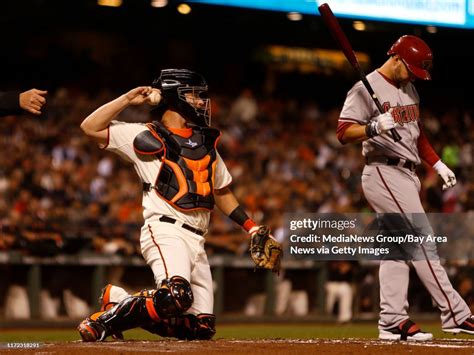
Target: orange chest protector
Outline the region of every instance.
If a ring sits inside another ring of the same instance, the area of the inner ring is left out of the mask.
[[[214,206],[213,186],[217,161],[216,144],[221,134],[219,130],[212,128],[196,126],[188,130],[184,136],[173,132],[158,122],[154,122],[148,125],[148,130],[137,135],[134,140],[134,148],[138,155],[153,155],[162,162],[161,168],[153,187],[150,183],[144,183],[144,189],[148,191],[154,189],[159,196],[175,207],[181,210],[194,210],[199,209],[212,210]]]

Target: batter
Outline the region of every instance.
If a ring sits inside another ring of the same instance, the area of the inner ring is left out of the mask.
[[[415,171],[422,160],[434,168],[444,181],[443,189],[450,188],[456,184],[455,175],[440,159],[433,149],[423,131],[419,113],[419,97],[412,82],[416,79],[431,80],[429,71],[432,63],[432,51],[424,41],[415,36],[405,35],[398,39],[387,53],[391,57],[379,68],[366,77],[383,104],[385,113],[381,114],[361,82],[356,83],[348,93],[338,122],[337,135],[341,143],[362,143],[362,153],[366,161],[362,176],[362,185],[365,197],[376,213],[423,214],[424,210],[419,197],[420,183]],[[382,260],[379,269],[380,289],[380,301],[379,338],[390,340],[407,340],[424,341],[433,339],[432,334],[424,332],[409,318],[407,297],[409,278],[409,264],[402,260]],[[437,258],[427,257],[425,252],[436,254],[436,247],[432,244],[424,244],[419,255],[411,261],[419,277],[431,295],[441,312],[442,327],[445,332],[474,334],[474,319],[466,303],[453,288],[444,269]],[[388,131],[394,127],[403,139],[396,144]],[[425,225],[424,233],[434,233]]]

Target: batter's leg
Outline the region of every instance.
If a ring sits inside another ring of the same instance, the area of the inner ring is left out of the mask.
[[[420,279],[436,303],[441,312],[441,321],[443,329],[455,328],[462,324],[467,318],[471,316],[471,312],[467,304],[453,287],[449,279],[445,270],[438,260],[419,260],[412,263]]]
[[[417,187],[409,173],[402,170],[402,168],[381,165],[379,166],[365,166],[362,177],[362,185],[365,197],[374,210],[378,213],[400,213],[401,206],[406,208],[411,204],[418,208],[423,209],[419,200]],[[379,274],[380,290],[380,310],[379,330],[387,330],[397,326],[403,321],[408,319],[408,303],[407,296],[409,280],[409,267],[405,261],[399,260],[382,260],[380,264]],[[417,196],[413,201],[413,195]]]
[[[404,261],[400,260],[382,260],[379,269],[380,291],[380,310],[379,329],[390,329],[399,324],[408,318],[408,305],[409,307],[407,296],[408,294],[409,268],[408,264]]]
[[[418,177],[406,169],[384,166],[366,166],[363,173],[367,173],[364,185],[364,176],[363,183],[364,193],[376,212],[412,214],[416,220],[423,221],[424,210],[419,197],[420,183]],[[461,325],[471,314],[466,303],[453,288],[445,271],[437,258],[436,245],[424,244],[423,254],[424,258],[412,262],[418,275],[433,298],[440,308],[443,327],[447,329]],[[431,227],[424,222],[420,222],[422,228],[427,228],[424,234],[433,234]],[[381,292],[385,286],[381,278]],[[381,316],[381,324],[385,323]],[[388,303],[392,302],[389,297]]]

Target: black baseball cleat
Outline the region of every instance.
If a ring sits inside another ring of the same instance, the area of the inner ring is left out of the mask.
[[[387,330],[379,329],[379,340],[393,340],[416,341],[429,341],[433,339],[433,335],[430,333],[423,332],[414,322],[409,319],[403,321],[397,326],[393,328]]]
[[[106,330],[105,326],[94,320],[89,317],[87,319],[81,322],[77,328],[80,334],[83,341],[86,342],[93,342],[104,341],[106,337]],[[91,316],[92,317],[95,315]]]
[[[451,328],[443,328],[442,330],[445,332],[456,334],[461,333],[465,333],[469,334],[474,335],[474,315],[471,315],[462,323],[459,326]]]

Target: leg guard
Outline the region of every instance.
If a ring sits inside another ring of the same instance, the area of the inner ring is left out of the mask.
[[[78,329],[84,341],[102,341],[108,336],[119,333],[123,331],[141,326],[147,326],[154,323],[160,323],[164,318],[175,317],[185,312],[192,305],[193,297],[189,282],[183,278],[178,276],[173,276],[172,278],[163,281],[159,290],[146,290],[127,298],[105,311],[96,313],[89,317],[79,325]]]
[[[180,321],[177,327],[176,334],[176,338],[183,340],[209,340],[216,334],[215,325],[216,319],[215,315],[211,314],[200,314],[196,316],[190,314],[181,316],[181,323]]]
[[[201,314],[197,315],[188,314],[177,317],[168,319],[164,319],[160,322],[149,325],[143,328],[155,334],[157,334],[163,337],[174,337],[183,340],[209,340],[216,334],[215,325],[216,317],[212,314]]]

